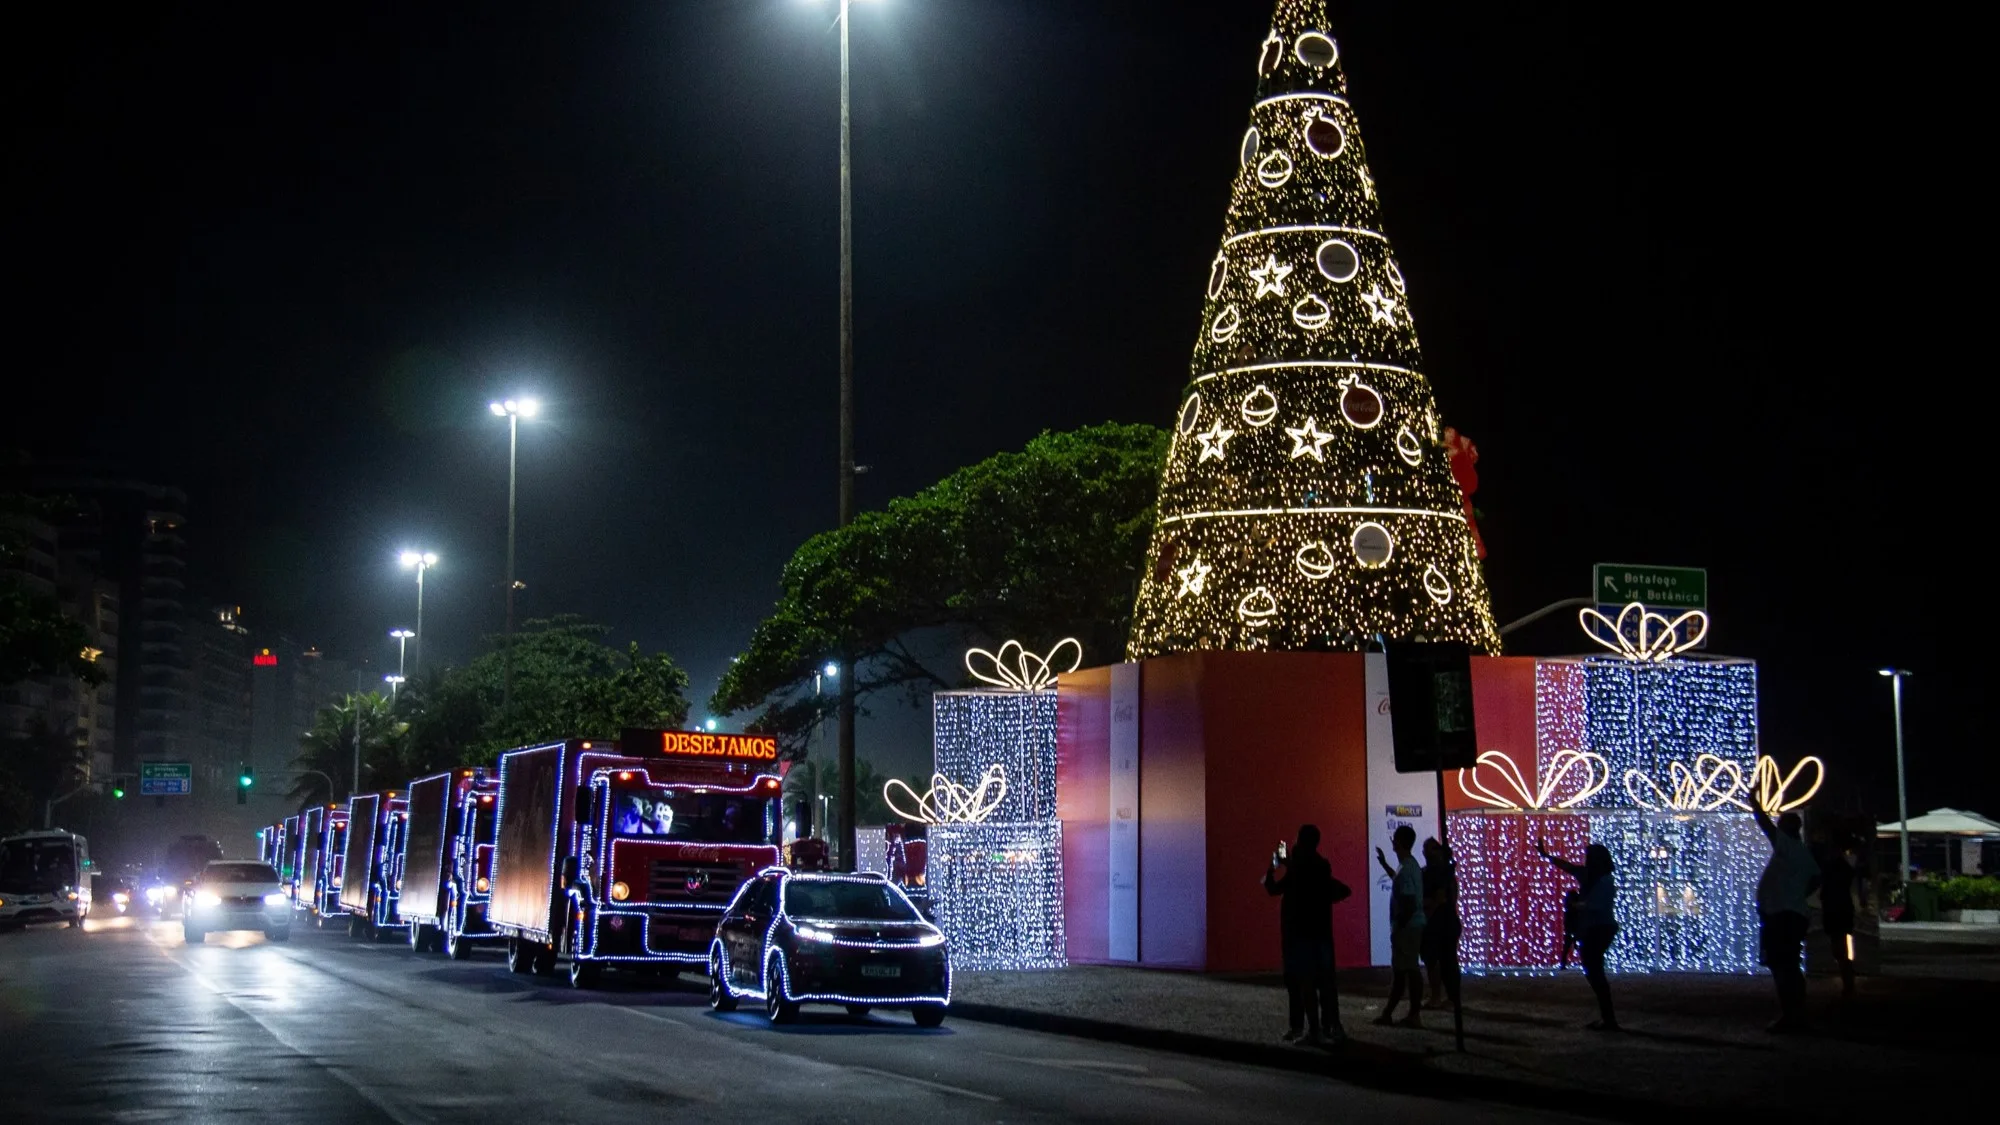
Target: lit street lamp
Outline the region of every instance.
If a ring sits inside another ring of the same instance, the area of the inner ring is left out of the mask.
[[[397,628],[391,631],[389,635],[399,641],[399,658],[398,671],[394,682],[399,684],[406,681],[407,670],[405,664],[405,660],[408,641],[417,635],[414,630]]]
[[[512,645],[514,630],[514,596],[519,585],[515,577],[515,558],[518,426],[521,419],[534,417],[539,411],[539,400],[524,397],[491,402],[488,407],[494,415],[506,418],[509,426],[508,508],[505,587],[506,609],[505,627],[506,645],[503,660],[503,714],[510,712],[512,656]]]
[[[416,572],[417,588],[417,608],[416,625],[411,637],[417,641],[417,658],[415,664],[420,667],[421,655],[421,639],[423,612],[424,577],[427,570],[437,564],[439,557],[436,553],[427,551],[405,550],[400,554],[400,563],[406,569],[414,568]]]
[[[1898,792],[1898,810],[1900,846],[1900,880],[1906,885],[1910,879],[1910,859],[1907,800],[1902,709],[1902,680],[1911,675],[1910,671],[1891,667],[1880,669],[1878,674],[1892,679],[1892,696],[1894,717]]]
[[[405,682],[405,676],[398,674],[384,675],[383,680],[391,686],[392,700],[396,697],[400,685]]]

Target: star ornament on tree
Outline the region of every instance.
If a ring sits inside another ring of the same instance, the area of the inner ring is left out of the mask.
[[[1199,595],[1203,593],[1206,579],[1213,569],[1211,565],[1203,563],[1197,555],[1187,566],[1174,571],[1180,583],[1176,593],[1177,598],[1192,594]]]
[[[1286,433],[1294,439],[1294,446],[1291,452],[1291,459],[1297,459],[1309,456],[1320,462],[1324,463],[1324,448],[1336,435],[1331,432],[1324,432],[1317,429],[1315,418],[1309,416],[1302,427],[1286,429]]]
[[[1361,295],[1360,300],[1368,306],[1371,323],[1377,323],[1395,326],[1395,312],[1399,306],[1395,298],[1383,292],[1379,284],[1374,284],[1369,292]]]
[[[1267,295],[1286,296],[1284,280],[1295,268],[1279,263],[1274,255],[1269,255],[1265,264],[1247,272],[1257,282],[1254,297],[1260,298]]]
[[[1222,460],[1225,455],[1225,444],[1237,432],[1224,426],[1222,419],[1218,418],[1209,429],[1195,435],[1202,446],[1197,462],[1211,459]]]

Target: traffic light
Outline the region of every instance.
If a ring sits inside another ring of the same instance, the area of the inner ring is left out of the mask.
[[[126,794],[126,790],[122,782],[114,782],[111,788],[111,793],[114,799],[122,800]]]
[[[247,763],[240,763],[239,768],[239,784],[237,792],[237,804],[246,804],[249,791],[254,783],[254,768]]]

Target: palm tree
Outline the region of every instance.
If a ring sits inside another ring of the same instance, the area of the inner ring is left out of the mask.
[[[356,793],[401,786],[405,780],[399,750],[409,725],[393,714],[388,700],[377,692],[351,694],[320,710],[311,729],[300,735],[300,752],[291,763],[297,775],[287,795],[303,806],[335,798],[327,780],[346,781]],[[354,778],[358,723],[361,775],[358,781]]]

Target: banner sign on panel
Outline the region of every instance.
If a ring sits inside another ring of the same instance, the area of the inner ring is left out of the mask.
[[[1367,812],[1369,835],[1367,862],[1375,893],[1368,900],[1371,965],[1385,966],[1390,963],[1389,903],[1392,883],[1376,864],[1374,850],[1379,847],[1392,865],[1397,862],[1391,840],[1396,827],[1408,823],[1417,834],[1419,847],[1423,838],[1438,835],[1436,774],[1397,772],[1387,657],[1381,653],[1364,653],[1367,751]]]
[[[1139,961],[1139,782],[1141,666],[1133,662],[1111,667],[1110,707],[1111,711],[1109,793],[1109,927],[1108,956],[1111,961]]]

